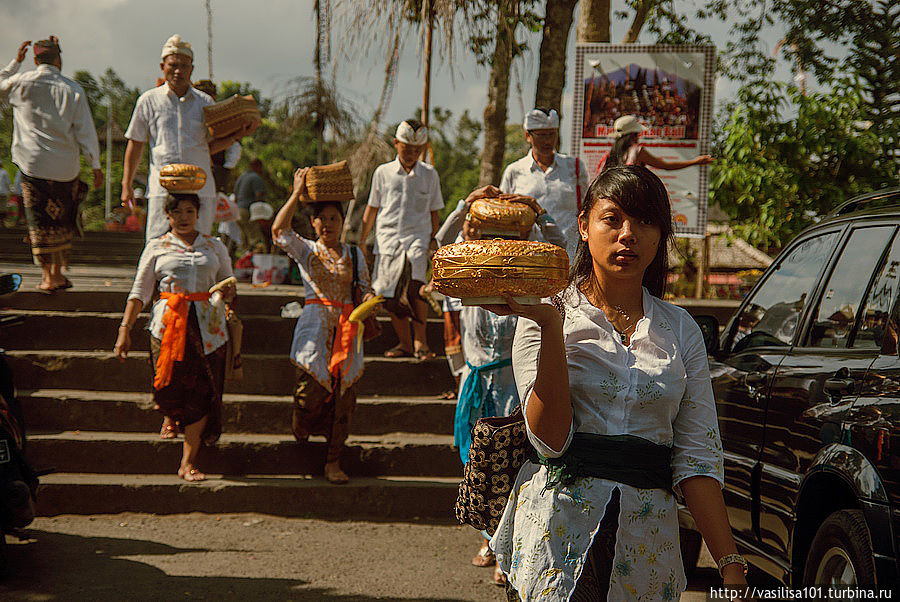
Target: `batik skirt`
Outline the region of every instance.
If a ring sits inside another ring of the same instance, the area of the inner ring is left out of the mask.
[[[183,360],[174,362],[171,383],[160,389],[154,389],[153,398],[157,409],[172,420],[183,432],[184,427],[200,421],[205,416],[209,417],[200,440],[206,445],[214,445],[221,435],[222,405],[226,363],[226,345],[221,346],[210,354],[203,354],[203,344],[199,324],[193,304],[191,304],[186,335],[185,350]],[[159,356],[161,340],[150,336],[151,355],[154,369]]]
[[[86,196],[88,186],[78,179],[67,182],[60,182],[32,177],[22,173],[23,202],[34,262],[38,265],[58,264],[63,266],[68,264],[68,259],[77,225],[79,206]]]

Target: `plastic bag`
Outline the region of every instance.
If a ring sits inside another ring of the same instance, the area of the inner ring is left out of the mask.
[[[261,284],[265,283],[274,284],[283,284],[287,278],[290,262],[288,257],[279,255],[256,253],[252,255],[253,270],[251,284]]]
[[[217,196],[215,220],[217,222],[226,222],[237,221],[240,217],[240,213],[237,204],[222,192],[219,192]]]

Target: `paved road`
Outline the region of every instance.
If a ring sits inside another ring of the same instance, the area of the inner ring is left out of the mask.
[[[250,514],[209,515],[197,514],[168,516],[132,514],[38,518],[24,533],[29,537],[23,541],[8,536],[7,552],[11,574],[5,585],[0,585],[0,597],[4,600],[258,600],[298,600],[366,602],[376,600],[505,601],[501,589],[489,584],[491,570],[473,567],[469,562],[477,547],[477,536],[470,527],[321,521]],[[706,601],[705,590],[714,582],[715,570],[705,567],[682,600],[692,602]],[[702,564],[712,567],[709,557]]]

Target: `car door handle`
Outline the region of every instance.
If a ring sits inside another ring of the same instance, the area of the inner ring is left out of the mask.
[[[840,396],[853,392],[855,381],[854,379],[831,378],[824,381],[824,391],[834,396]]]
[[[767,381],[767,376],[765,373],[757,372],[751,372],[746,375],[745,380],[745,385],[753,387],[764,385]]]

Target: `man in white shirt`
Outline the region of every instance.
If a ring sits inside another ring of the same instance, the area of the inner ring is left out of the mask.
[[[159,183],[159,171],[163,166],[174,163],[192,164],[202,168],[207,175],[206,184],[197,192],[201,203],[196,229],[205,234],[210,234],[215,214],[215,188],[210,156],[231,146],[235,142],[255,129],[256,124],[250,125],[233,136],[208,143],[203,108],[215,102],[208,95],[193,88],[190,77],[193,70],[193,52],[190,45],[177,34],[169,38],[163,47],[160,66],[166,83],[142,94],[137,102],[125,136],[128,140],[124,163],[121,200],[126,206],[134,199],[133,180],[145,143],[150,143],[150,166],[146,231],[146,240],[165,234],[169,227],[163,208],[168,193]]]
[[[571,262],[579,239],[577,219],[581,204],[581,197],[587,192],[588,177],[584,166],[578,158],[560,154],[555,151],[559,135],[559,117],[557,111],[535,108],[527,114],[524,121],[525,138],[532,148],[526,156],[510,164],[504,171],[500,186],[503,193],[513,193],[534,197],[558,225],[566,241],[566,249]]]
[[[438,173],[432,166],[417,161],[428,140],[427,128],[417,119],[403,121],[398,127],[393,141],[398,154],[394,161],[378,166],[374,172],[368,204],[365,210],[359,239],[361,248],[366,250],[365,241],[374,224],[376,241],[373,286],[375,294],[381,294],[389,300],[385,306],[389,313],[399,341],[398,345],[385,353],[388,358],[414,355],[421,360],[435,356],[428,348],[425,336],[426,328],[427,303],[420,297],[419,290],[426,280],[429,256],[439,224],[439,210],[444,207]],[[402,303],[404,299],[409,301],[414,319],[412,341],[410,335],[408,312],[404,312]],[[407,270],[409,275],[407,288],[403,287]]]
[[[98,140],[86,94],[79,84],[61,74],[61,50],[56,36],[34,43],[35,70],[17,74],[32,41],[22,42],[15,58],[0,74],[0,99],[12,104],[14,127],[11,158],[22,174],[23,203],[28,223],[30,242],[35,263],[41,266],[43,275],[38,290],[48,292],[71,287],[71,282],[61,274],[67,264],[80,203],[86,195],[87,187],[79,178],[81,153],[85,155],[93,170],[93,186],[98,189],[103,183]]]

